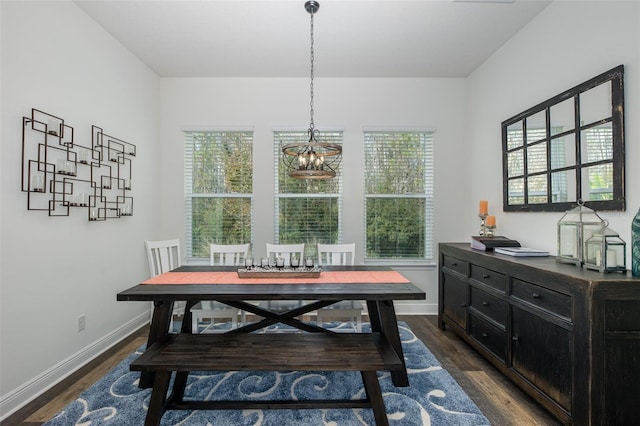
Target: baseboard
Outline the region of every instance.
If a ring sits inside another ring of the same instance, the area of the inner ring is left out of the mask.
[[[0,398],[0,421],[4,420],[18,410],[39,396],[71,374],[149,322],[150,312],[146,311],[107,335],[82,349],[48,370],[23,385]]]
[[[408,303],[402,302],[394,302],[395,312],[396,310],[396,315],[438,315],[438,304],[429,304],[422,302]]]

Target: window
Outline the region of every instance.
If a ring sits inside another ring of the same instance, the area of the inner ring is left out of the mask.
[[[433,145],[432,132],[374,131],[365,131],[364,137],[365,149],[365,258],[369,260],[412,259],[433,259]]]
[[[253,232],[252,207],[253,201],[252,176],[253,172],[252,149],[252,132],[244,131],[185,132],[185,166],[186,238],[185,246],[187,257],[208,258],[210,244],[242,244],[252,242]]]
[[[274,135],[274,159],[276,177],[275,198],[275,243],[282,244],[305,243],[305,256],[317,257],[317,243],[340,243],[342,238],[342,165],[337,169],[335,178],[327,179],[298,179],[289,177],[282,163],[282,146],[291,143],[308,140],[308,132],[276,131]],[[342,143],[342,132],[320,132],[317,140],[340,144]]]

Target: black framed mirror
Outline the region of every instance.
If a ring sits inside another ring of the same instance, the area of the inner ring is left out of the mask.
[[[582,200],[585,205],[595,210],[625,211],[625,190],[624,95],[623,84],[624,66],[620,65],[502,122],[503,181],[503,211],[519,212],[565,211],[575,207],[577,201]]]

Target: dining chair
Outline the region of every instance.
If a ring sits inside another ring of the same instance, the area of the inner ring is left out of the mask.
[[[344,300],[317,310],[317,324],[321,325],[326,319],[347,318],[355,323],[355,328],[357,332],[361,332],[362,328],[362,316],[363,306],[362,302],[353,300]],[[355,243],[343,244],[319,244],[317,245],[318,251],[318,263],[320,266],[327,265],[355,265]]]
[[[302,261],[304,257],[304,243],[298,244],[273,244],[267,243],[266,246],[267,257],[270,264],[275,264],[275,259],[279,257],[283,258],[285,266],[290,266],[291,257],[294,255]],[[304,303],[304,301],[298,300],[279,300],[277,301],[268,301],[259,303],[259,305],[265,307],[269,310],[275,312],[281,312],[290,310],[300,306]]]
[[[192,307],[192,334],[212,332],[224,332],[228,330],[221,328],[215,329],[216,322],[216,318],[231,319],[231,328],[238,328],[238,315],[241,315],[241,323],[245,324],[245,312],[220,302],[214,301],[201,301]],[[249,253],[249,244],[226,245],[218,244],[210,244],[210,265],[229,266],[236,266],[243,265]],[[201,324],[205,323],[204,329],[200,330]]]
[[[178,238],[169,240],[145,241],[145,245],[147,256],[150,277],[154,277],[181,266],[180,242]],[[176,302],[173,309],[170,326],[170,330],[173,330],[173,325],[174,317],[182,317],[187,302]]]

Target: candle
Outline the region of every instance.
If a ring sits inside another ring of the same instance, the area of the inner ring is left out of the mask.
[[[487,215],[488,213],[488,201],[486,200],[481,200],[479,203],[479,214],[482,215]]]
[[[284,267],[285,262],[284,258],[280,257],[276,258],[276,266],[280,268]]]
[[[496,223],[495,216],[487,216],[486,221],[486,225],[489,226],[496,226]]]
[[[261,259],[261,267],[265,268],[269,266],[268,258],[264,257],[262,258]]]
[[[609,267],[614,267],[618,266],[617,255],[615,250],[613,249],[609,249],[607,250],[606,259],[606,266]]]
[[[292,257],[290,261],[290,266],[294,268],[300,267],[299,266],[299,259],[295,257]]]
[[[59,128],[59,124],[58,120],[51,118],[50,117],[47,121],[47,132],[52,135],[58,136]]]

